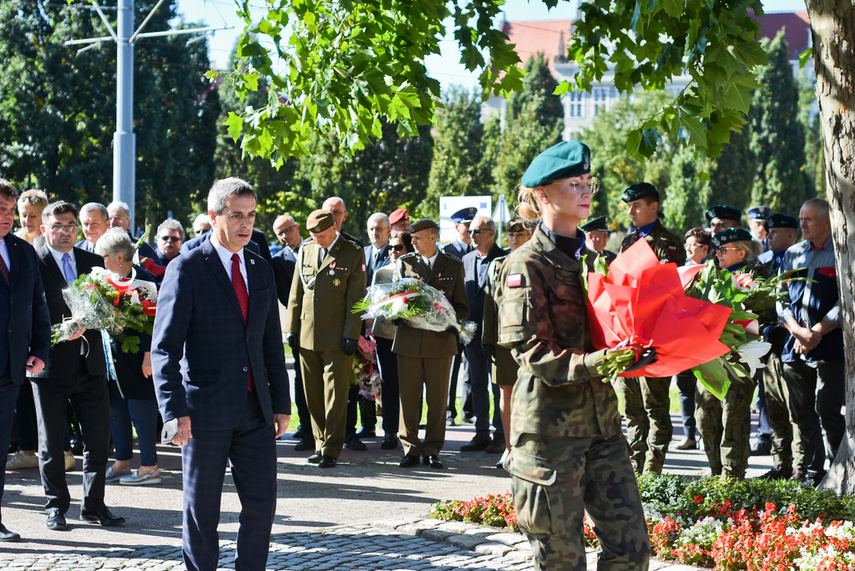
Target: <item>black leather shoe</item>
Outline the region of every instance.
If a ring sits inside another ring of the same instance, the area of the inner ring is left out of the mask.
[[[21,539],[19,534],[8,530],[1,522],[0,525],[0,542],[16,542]]]
[[[399,464],[399,467],[404,468],[410,468],[419,465],[419,460],[418,456],[405,455]]]
[[[364,428],[355,435],[359,438],[372,438],[376,437],[376,431],[372,429],[366,429]]]
[[[320,452],[316,451],[314,454],[308,457],[307,460],[310,463],[314,463],[316,464],[320,462],[323,456]]]
[[[750,456],[765,456],[771,454],[771,443],[765,440],[756,440],[752,446]]]
[[[346,438],[345,443],[345,447],[351,450],[358,451],[363,451],[367,450],[367,446],[362,442],[359,439],[355,434],[351,436]]]
[[[64,514],[58,510],[54,510],[49,512],[48,513],[48,518],[46,523],[47,527],[51,530],[60,531],[68,529],[66,519]]]
[[[301,427],[293,434],[292,438],[299,440],[303,440],[304,438],[308,436],[308,435],[305,430]]]
[[[482,451],[488,448],[492,441],[490,437],[474,436],[470,441],[470,442],[460,447],[460,450],[465,452],[474,451]]]
[[[436,469],[443,469],[444,467],[443,463],[442,463],[437,455],[428,455],[423,457],[423,463],[431,468]]]
[[[387,436],[383,438],[381,444],[381,448],[384,449],[389,450],[397,448],[398,443],[396,436]]]
[[[324,455],[321,459],[318,464],[320,468],[331,468],[336,466],[336,458],[328,455]]]
[[[104,507],[94,511],[81,511],[80,519],[86,521],[98,522],[103,527],[117,526],[125,523],[125,518],[118,516],[116,516],[110,512],[108,508]]]
[[[307,451],[315,449],[315,444],[313,439],[306,438],[300,441],[295,447],[295,451]]]
[[[485,452],[489,454],[501,454],[505,452],[506,446],[504,437],[498,437],[494,436],[491,441],[489,445],[485,448]]]

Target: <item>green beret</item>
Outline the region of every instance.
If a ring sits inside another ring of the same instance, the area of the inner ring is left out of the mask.
[[[507,232],[523,232],[528,230],[528,226],[522,219],[516,218],[510,221],[507,228]]]
[[[523,175],[521,181],[523,186],[531,188],[546,184],[554,180],[590,173],[590,151],[588,147],[579,141],[572,140],[555,145],[539,154],[531,163]]]
[[[595,231],[610,232],[611,230],[607,224],[607,216],[600,216],[590,220],[584,224],[580,226],[580,229],[585,232]]]
[[[764,227],[767,231],[774,228],[786,228],[799,229],[800,225],[798,219],[790,215],[777,213],[765,218]]]
[[[428,229],[438,229],[438,225],[433,220],[429,219],[421,219],[413,223],[410,227],[410,232],[413,233]]]
[[[713,247],[718,248],[718,247],[729,243],[741,241],[750,241],[753,239],[751,234],[747,230],[740,228],[728,228],[714,235],[711,240]]]
[[[322,232],[334,224],[335,221],[332,212],[320,209],[312,212],[308,217],[306,225],[310,233],[317,233]]]
[[[622,194],[621,199],[626,203],[632,202],[647,197],[653,197],[656,202],[659,202],[659,195],[657,189],[652,184],[645,182],[637,182],[628,187]]]
[[[705,214],[708,221],[709,222],[716,218],[721,219],[733,220],[740,221],[742,216],[741,211],[738,209],[731,206],[723,205],[715,205],[709,208],[708,208]]]

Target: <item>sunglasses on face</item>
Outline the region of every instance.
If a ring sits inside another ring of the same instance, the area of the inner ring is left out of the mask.
[[[471,235],[474,236],[480,235],[483,231],[485,233],[490,231],[491,230],[485,228],[483,229],[480,228],[476,229],[471,229],[467,232]]]
[[[164,236],[160,237],[160,240],[165,241],[172,242],[176,242],[176,243],[180,241],[180,237],[168,236]]]
[[[399,245],[390,245],[390,249],[396,252],[400,252],[406,249],[405,248],[403,245],[397,244]]]
[[[716,252],[722,255],[726,255],[727,251],[730,250],[736,250],[739,248],[729,248],[725,246],[721,246],[721,247],[716,248]]]

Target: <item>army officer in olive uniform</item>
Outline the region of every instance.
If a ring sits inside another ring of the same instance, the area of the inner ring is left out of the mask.
[[[627,437],[631,450],[631,457],[635,470],[639,473],[661,473],[673,430],[669,408],[670,377],[664,378],[643,377],[639,378],[620,377],[615,384],[617,392],[624,398],[627,423]],[[658,216],[660,203],[659,193],[651,183],[638,182],[626,189],[621,198],[628,205],[630,217],[635,228],[621,243],[620,252],[624,251],[641,239],[646,240],[661,263],[673,262],[680,266],[685,265],[686,255],[682,240],[663,226]]]
[[[287,309],[285,330],[288,343],[292,344],[292,336],[299,336],[300,363],[307,404],[311,417],[316,451],[308,460],[325,468],[334,467],[344,443],[346,423],[346,411],[353,358],[362,325],[360,315],[352,313],[352,308],[364,295],[366,288],[366,271],[362,249],[342,237],[336,230],[333,214],[325,210],[316,210],[309,215],[307,224],[311,237],[303,243],[299,251]]]
[[[456,332],[440,332],[417,329],[405,323],[398,325],[392,349],[398,355],[398,365],[401,411],[399,435],[405,454],[399,466],[407,468],[417,465],[421,455],[425,465],[439,469],[444,467],[438,456],[445,439],[447,395],[452,358],[458,353]],[[398,258],[398,274],[403,278],[417,278],[442,292],[453,307],[458,321],[463,322],[469,317],[469,308],[464,285],[464,270],[462,262],[458,258],[444,253],[437,248],[439,228],[433,220],[421,219],[411,226],[412,243],[416,251]],[[418,439],[419,408],[423,385],[428,409],[424,442]]]

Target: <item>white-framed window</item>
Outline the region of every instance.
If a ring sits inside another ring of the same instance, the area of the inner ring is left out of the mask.
[[[593,94],[594,108],[594,115],[598,114],[601,110],[604,111],[608,110],[610,100],[609,95],[610,89],[606,87],[592,89]]]
[[[569,105],[569,117],[574,118],[583,118],[585,115],[583,101],[584,93],[574,91],[568,93]]]

